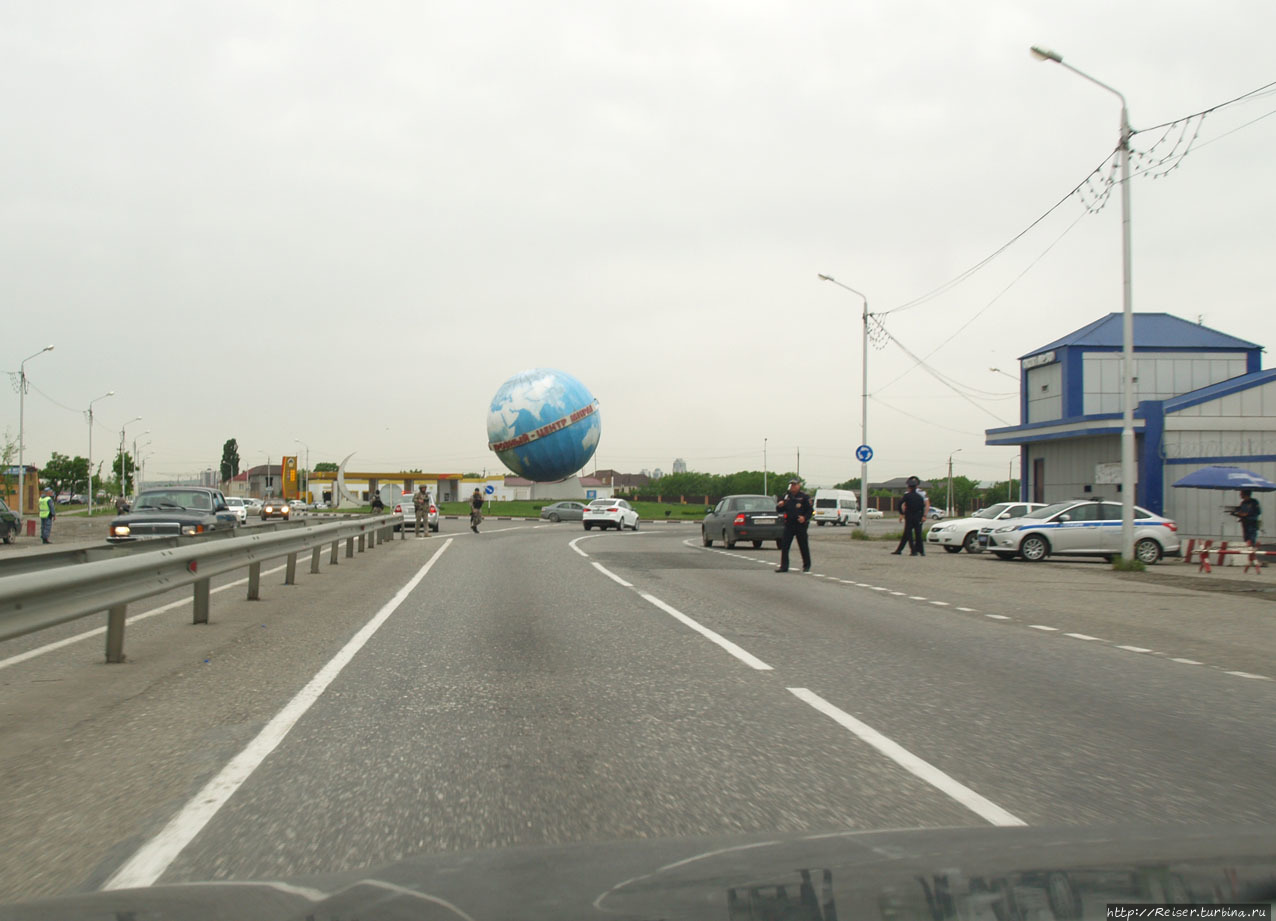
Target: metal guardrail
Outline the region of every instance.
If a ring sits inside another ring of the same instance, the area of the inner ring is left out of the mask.
[[[259,600],[261,564],[266,561],[287,557],[285,584],[294,584],[299,553],[312,551],[310,572],[318,573],[322,548],[331,543],[330,564],[338,563],[340,543],[346,542],[346,558],[370,548],[393,537],[393,528],[403,517],[390,515],[277,530],[252,529],[254,533],[184,545],[7,576],[0,578],[0,642],[107,610],[106,662],[121,662],[127,604],[191,584],[194,592],[193,624],[209,622],[211,577],[247,567],[249,573],[247,599]]]

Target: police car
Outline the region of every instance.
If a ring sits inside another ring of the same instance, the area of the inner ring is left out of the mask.
[[[1038,563],[1051,555],[1072,556],[1097,556],[1109,559],[1121,553],[1122,506],[1119,502],[1083,500],[1071,500],[1046,506],[1017,519],[994,522],[981,528],[977,542],[1005,560],[1015,557]],[[1134,510],[1134,556],[1145,564],[1154,564],[1166,555],[1178,555],[1180,547],[1176,523],[1137,506]]]

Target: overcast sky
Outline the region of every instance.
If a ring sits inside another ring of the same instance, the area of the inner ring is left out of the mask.
[[[1259,0],[1016,0],[880,2],[509,2],[2,2],[0,30],[0,270],[4,279],[0,369],[9,370],[50,342],[57,348],[27,363],[26,461],[88,452],[87,405],[97,396],[94,455],[106,458],[125,420],[147,446],[148,474],[189,474],[217,464],[226,438],[237,437],[245,466],[310,446],[311,463],[355,454],[351,469],[496,470],[486,445],[486,409],[502,381],[524,367],[558,367],[580,378],[601,402],[600,467],[670,469],[675,456],[708,473],[760,468],[766,438],[771,469],[800,469],[813,485],[858,475],[861,301],[816,276],[824,272],[868,294],[871,311],[884,313],[930,292],[998,250],[1068,193],[1113,151],[1118,135],[1118,99],[1061,67],[1029,57],[1034,42],[1125,93],[1136,130],[1193,114],[1275,81],[1276,4]],[[960,286],[882,320],[897,342],[869,352],[871,479],[938,473],[956,449],[955,471],[980,479],[1003,479],[1015,450],[984,447],[984,429],[1018,421],[1015,375],[1019,356],[1121,307],[1120,212],[1117,196],[1093,215],[1074,197]],[[1271,93],[1206,116],[1191,151],[1168,176],[1133,180],[1134,309],[1174,313],[1267,346],[1276,342],[1272,268],[1276,244],[1276,115]],[[20,400],[7,389],[0,424],[16,439]],[[899,344],[960,385],[962,397],[914,365]],[[1136,134],[1133,147],[1146,152],[1165,132]],[[1177,129],[1155,152],[1173,150]]]

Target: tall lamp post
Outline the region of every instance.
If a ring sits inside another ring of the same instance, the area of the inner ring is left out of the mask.
[[[93,403],[114,395],[114,390],[90,401],[87,411],[89,430],[88,465],[88,515],[91,519],[93,511],[94,490],[93,485],[93,432],[94,418]]]
[[[24,457],[24,406],[27,381],[25,374],[25,363],[42,354],[53,349],[54,345],[50,344],[38,352],[24,359],[20,364],[19,388],[20,402],[19,462],[18,491],[18,516],[20,520],[24,511],[24,474],[25,470]]]
[[[122,425],[120,435],[120,446],[119,451],[121,464],[120,477],[120,497],[122,500],[125,496],[125,486],[127,475],[127,465],[125,453],[126,445],[125,434],[126,427],[136,421],[141,421],[142,417],[135,417]]]
[[[961,452],[963,448],[958,448],[951,451],[948,460],[948,484],[947,495],[946,516],[951,518],[954,514],[953,507],[953,456],[957,453]]]
[[[861,399],[861,445],[867,446],[867,382],[868,324],[869,316],[867,296],[830,276],[819,273],[819,279],[831,282],[860,297],[863,301],[862,320],[862,376]],[[867,467],[867,459],[861,459],[860,498],[861,518],[867,509],[868,486]]]
[[[140,487],[140,482],[136,475],[138,468],[138,462],[137,458],[138,448],[138,438],[150,433],[151,430],[146,430],[143,432],[135,435],[132,443],[133,449],[132,453],[133,469],[135,474],[134,483],[135,489]]]
[[[310,449],[309,445],[299,439],[294,439],[295,443],[300,445],[306,449],[306,466],[305,471],[306,475],[305,479],[306,501],[310,501],[308,484],[308,480],[310,469],[309,461]]]
[[[144,462],[141,458],[140,451],[152,444],[151,439],[139,445],[137,439],[142,436],[135,436],[134,442],[133,459],[133,466],[135,473],[135,486],[140,490],[144,481]],[[143,435],[149,433],[149,431],[141,433]]]
[[[1133,515],[1136,473],[1135,460],[1133,361],[1133,328],[1131,258],[1131,217],[1129,167],[1131,131],[1126,100],[1122,93],[1065,62],[1059,53],[1033,45],[1029,51],[1038,59],[1055,63],[1117,96],[1121,101],[1119,149],[1121,173],[1123,299],[1123,420],[1121,450],[1122,484],[1122,517],[1121,550],[1124,560],[1133,559]]]

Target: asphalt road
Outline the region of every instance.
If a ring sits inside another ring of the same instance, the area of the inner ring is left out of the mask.
[[[42,635],[0,649],[0,896],[6,899],[137,883],[294,877],[382,864],[410,854],[525,845],[755,832],[1015,824],[1272,824],[1276,819],[1276,708],[1270,602],[1126,578],[1089,563],[1009,564],[984,556],[891,557],[885,544],[852,542],[844,529],[813,529],[814,573],[775,575],[776,550],[702,548],[694,526],[646,525],[638,533],[584,532],[576,525],[489,521],[479,536],[448,520],[439,536],[390,543],[290,586],[267,585],[263,602],[246,603],[235,586],[215,596],[212,625],[193,627],[181,596],[154,599],[173,608],[130,626],[128,665],[102,666],[100,639],[72,640],[85,626],[60,628],[65,645],[41,654]]]

